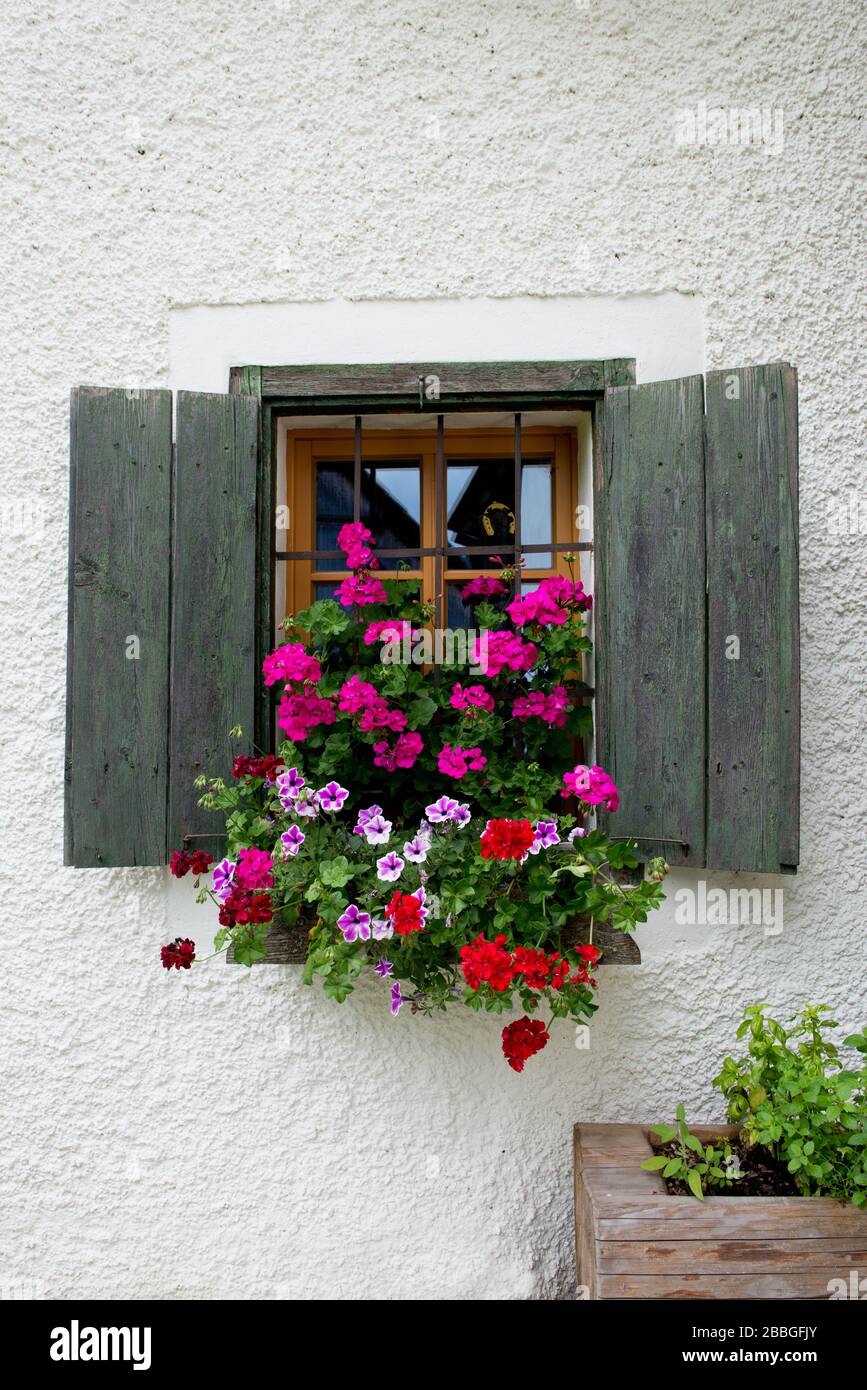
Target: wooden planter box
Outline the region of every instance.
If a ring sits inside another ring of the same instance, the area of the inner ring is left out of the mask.
[[[668,1195],[660,1173],[642,1170],[638,1165],[652,1153],[645,1126],[624,1124],[578,1124],[574,1130],[576,1238],[579,1299],[828,1299],[830,1279],[849,1281],[851,1269],[867,1274],[867,1213],[832,1198],[706,1197],[704,1201]],[[735,1127],[692,1127],[701,1140],[737,1133]]]

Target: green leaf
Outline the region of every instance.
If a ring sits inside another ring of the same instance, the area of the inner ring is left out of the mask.
[[[342,888],[354,877],[357,871],[344,856],[340,855],[334,859],[319,865],[318,873],[322,883],[329,887]]]
[[[649,1126],[650,1132],[658,1136],[664,1142],[669,1142],[675,1137],[676,1131],[674,1128],[664,1125]]]
[[[650,1171],[656,1171],[667,1166],[669,1160],[666,1155],[655,1155],[641,1162],[641,1168]]]
[[[694,1169],[688,1174],[687,1181],[688,1185],[694,1196],[699,1200],[704,1200],[704,1195],[701,1180],[699,1175]]]
[[[675,1173],[679,1171],[681,1167],[681,1160],[679,1157],[675,1156],[668,1162],[663,1170],[663,1177],[666,1178],[670,1177]]]
[[[428,724],[437,711],[438,707],[435,701],[427,694],[421,693],[412,700],[407,711],[409,724],[413,730]]]

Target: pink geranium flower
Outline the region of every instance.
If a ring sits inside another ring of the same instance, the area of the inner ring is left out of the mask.
[[[305,682],[316,683],[321,677],[321,666],[317,658],[308,654],[301,643],[294,643],[281,646],[264,659],[263,666],[264,682],[267,687],[280,681],[301,683]]]
[[[507,668],[518,673],[525,673],[534,665],[538,657],[538,648],[532,643],[523,641],[514,633],[498,630],[485,634],[487,645],[486,654],[479,638],[474,640],[470,658],[472,664],[480,667],[485,675],[492,678]]]
[[[441,772],[456,779],[460,779],[470,770],[480,770],[487,764],[487,759],[482,753],[480,748],[464,749],[446,744],[438,755],[438,767]]]
[[[278,725],[284,730],[291,741],[300,742],[306,739],[311,729],[321,724],[329,725],[335,723],[336,715],[334,707],[330,701],[314,694],[287,694],[283,696],[278,714]]]
[[[531,718],[537,718],[550,725],[560,728],[565,727],[569,706],[568,694],[564,686],[555,686],[549,695],[537,690],[525,697],[519,697],[514,701],[512,709],[513,717],[524,723]]]
[[[480,597],[491,598],[500,596],[508,593],[508,586],[500,580],[492,576],[481,576],[468,582],[461,590],[461,598],[465,602],[474,597]]]
[[[241,849],[235,875],[235,883],[241,888],[253,893],[265,891],[273,886],[273,860],[271,855],[254,847]]]
[[[341,711],[353,714],[362,710],[368,705],[379,698],[377,690],[371,683],[364,681],[357,675],[353,675],[341,687],[338,693],[338,707]]]
[[[592,597],[586,594],[580,581],[574,582],[561,574],[544,578],[535,590],[528,594],[517,597],[508,605],[506,610],[516,627],[535,622],[541,626],[562,625],[569,619],[569,609],[585,610],[592,606]]]
[[[387,595],[379,579],[369,574],[354,574],[344,580],[335,592],[335,596],[343,607],[362,607],[387,601]]]
[[[464,688],[460,683],[456,683],[452,688],[450,703],[453,708],[463,711],[473,707],[493,712],[495,705],[494,697],[480,685],[474,685]]]
[[[401,734],[392,749],[385,739],[374,745],[374,764],[391,772],[395,771],[398,767],[408,769],[413,767],[423,748],[422,736],[414,732]]]
[[[576,796],[589,805],[604,805],[608,811],[615,812],[619,805],[619,792],[609,775],[599,766],[577,765],[572,771],[564,774],[563,780],[566,790],[560,793],[562,797]]]

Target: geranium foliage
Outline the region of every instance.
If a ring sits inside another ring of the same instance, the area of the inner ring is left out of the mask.
[[[502,1031],[504,1056],[516,1072],[546,1044],[555,1018],[585,1022],[595,1010],[597,946],[573,944],[576,916],[631,932],[662,900],[663,861],[653,861],[639,884],[618,881],[618,871],[637,866],[635,842],[612,840],[591,822],[596,808],[617,811],[618,791],[604,769],[577,761],[578,742],[592,732],[581,663],[592,648],[585,629],[591,599],[579,581],[561,575],[545,580],[531,593],[511,598],[513,573],[468,582],[463,593],[476,627],[463,664],[432,663],[431,611],[419,602],[417,581],[378,570],[373,535],[357,523],[339,534],[349,573],[333,599],[318,601],[283,624],[286,641],[264,660],[263,681],[276,692],[276,722],[283,737],[275,754],[237,757],[231,781],[200,779],[202,805],[226,814],[227,855],[213,868],[206,856],[175,852],[171,871],[196,874],[200,897],[218,908],[217,952],[232,944],[236,961],[250,965],[265,958],[264,936],[270,921],[307,926],[310,944],[304,979],[321,981],[327,996],[344,1002],[364,973],[382,984],[385,1008],[430,1013],[456,1001],[495,1015],[522,1010]],[[188,969],[196,959],[187,938],[162,949],[165,969]]]

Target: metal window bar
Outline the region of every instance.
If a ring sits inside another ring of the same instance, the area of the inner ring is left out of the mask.
[[[516,597],[521,596],[521,516],[522,472],[522,418],[520,412],[514,415],[514,559],[513,592]]]
[[[358,414],[355,418],[354,458],[353,499],[353,519],[356,524],[361,521],[362,464],[362,417]]]
[[[377,549],[377,553],[381,558],[410,560],[435,557],[435,599],[438,616],[445,602],[443,571],[443,561],[471,556],[488,556],[494,544],[459,547],[448,546],[445,542],[445,511],[444,478],[445,471],[444,416],[439,414],[436,419],[435,487],[436,506],[435,527],[436,544],[431,547]],[[523,544],[521,537],[522,444],[522,413],[514,414],[514,459],[515,523],[514,540],[511,545],[500,544],[495,548],[505,557],[513,557],[515,570],[514,589],[516,594],[520,592],[521,555],[534,554],[589,552],[593,550],[593,542],[549,542]],[[355,415],[354,423],[353,520],[358,523],[361,519],[363,462],[362,415]],[[275,551],[274,558],[278,561],[314,561],[324,559],[345,560],[343,550],[310,549]],[[480,459],[476,462],[482,466],[490,460]]]

